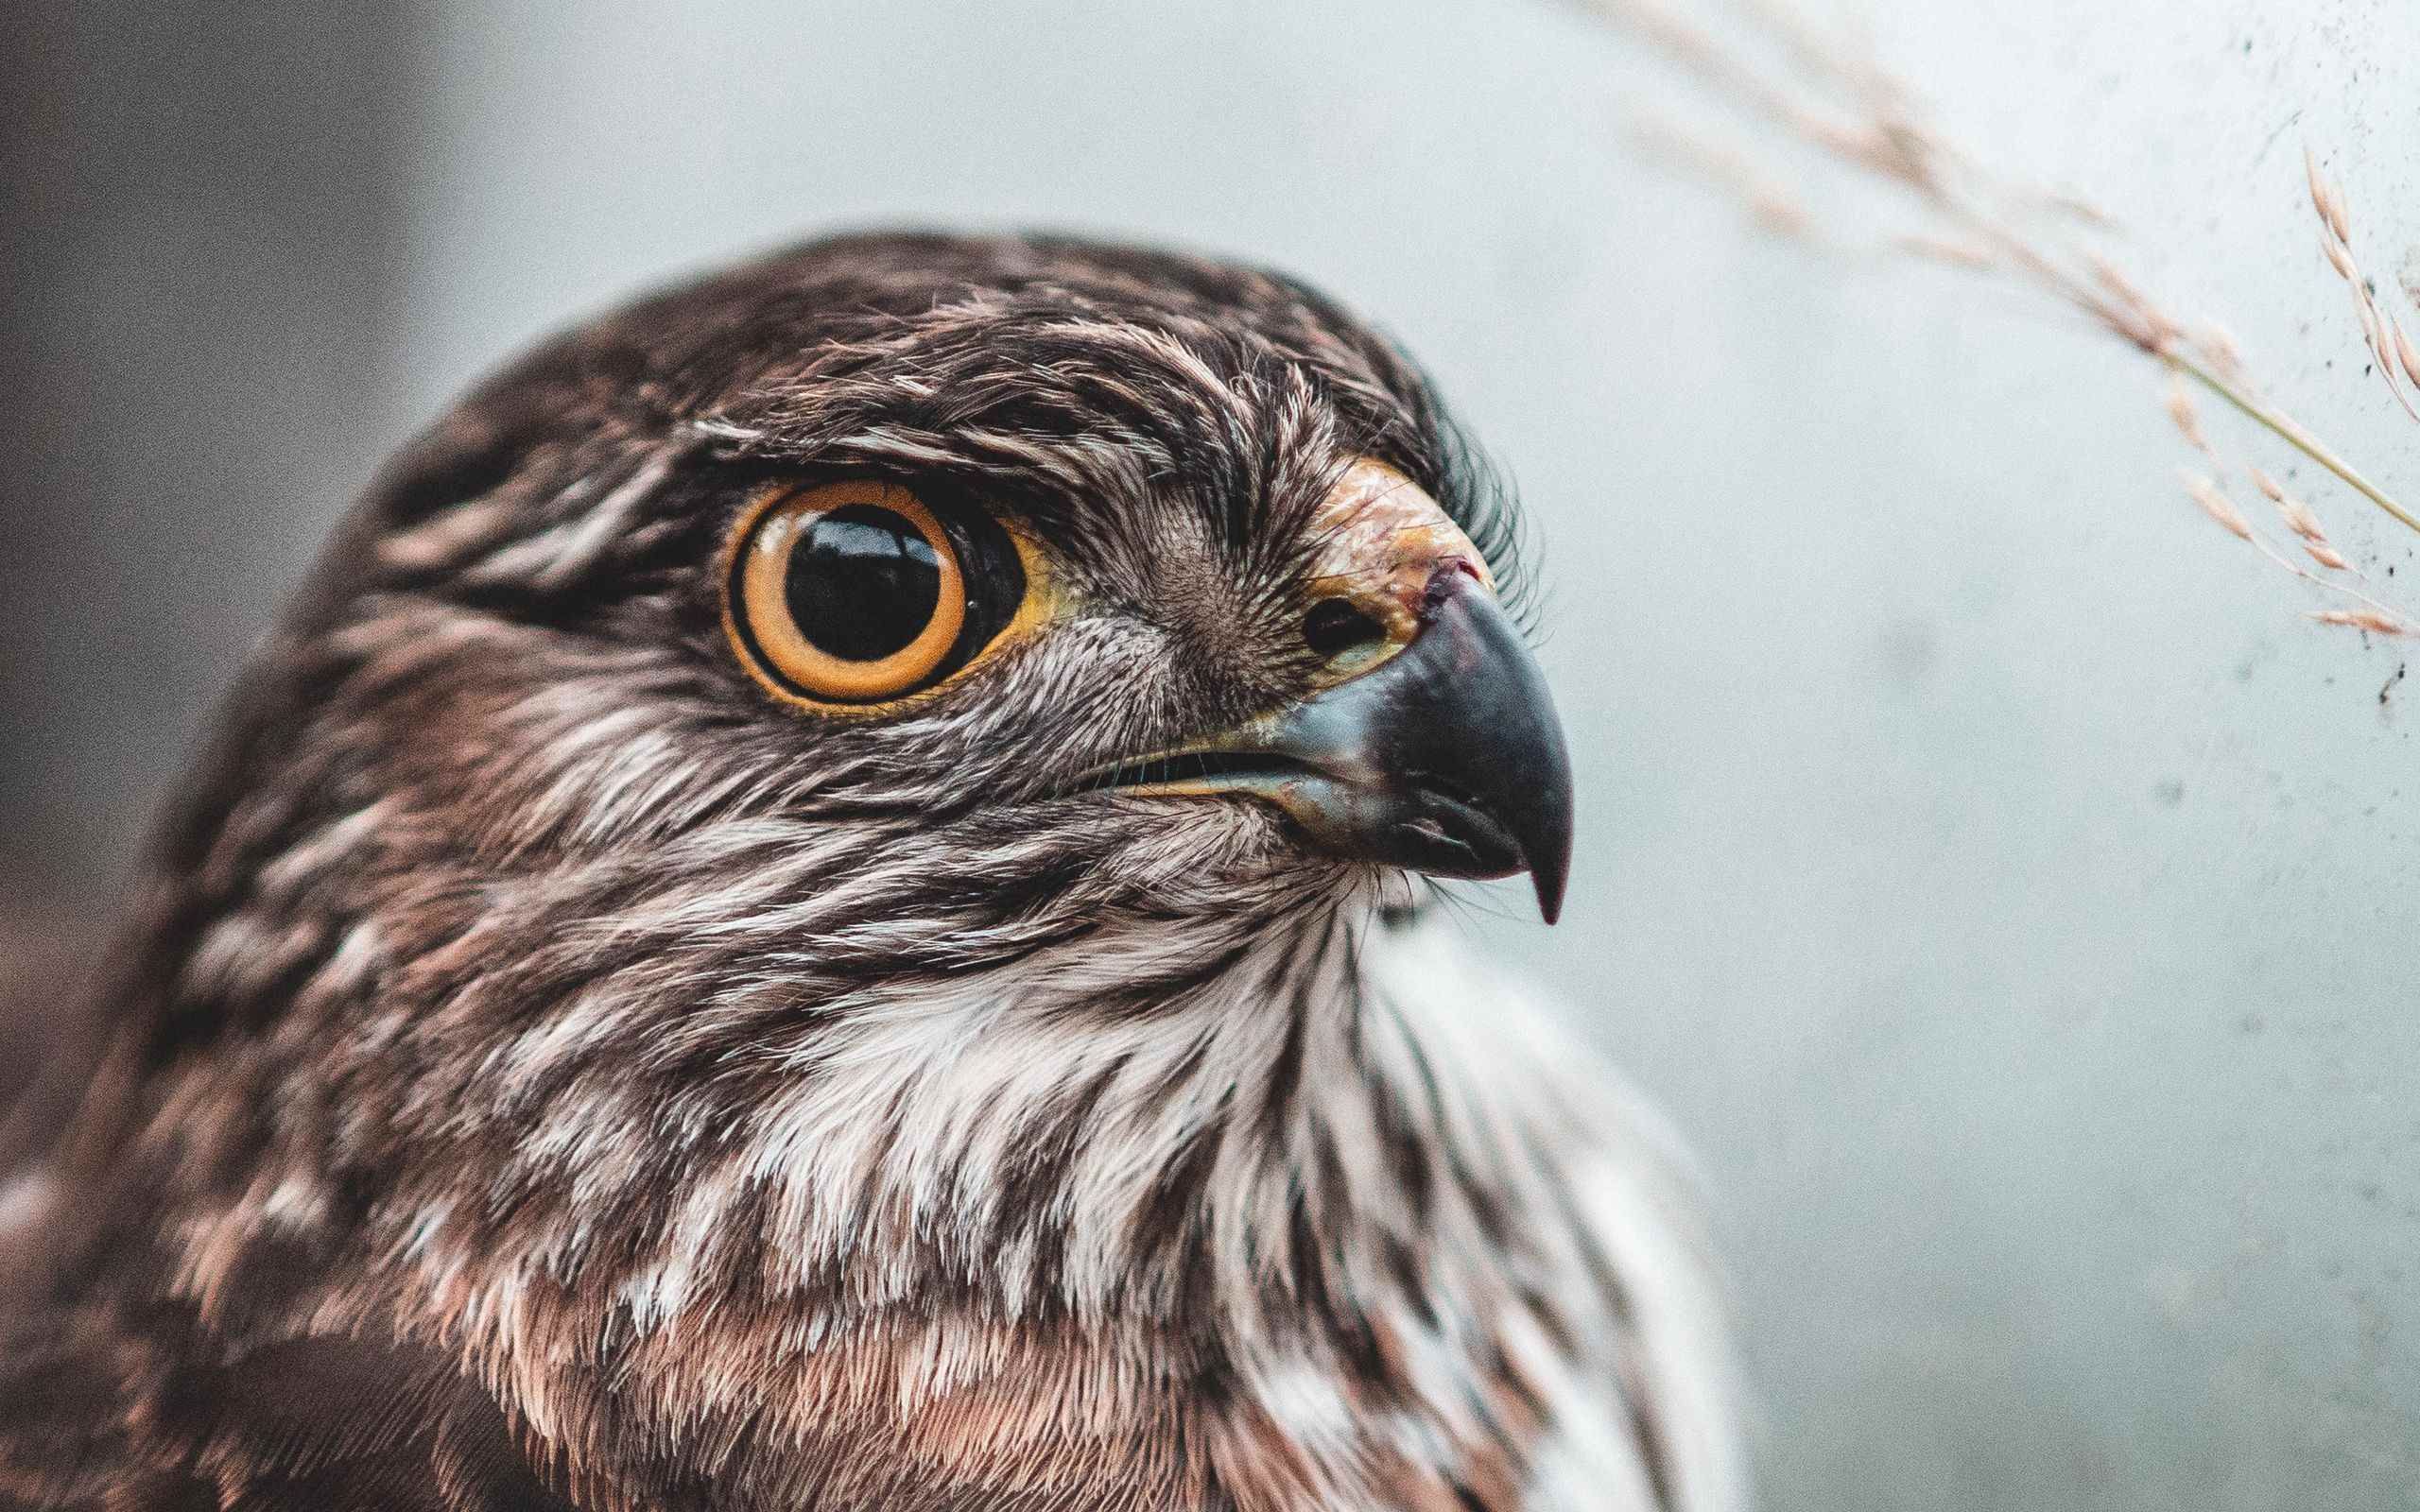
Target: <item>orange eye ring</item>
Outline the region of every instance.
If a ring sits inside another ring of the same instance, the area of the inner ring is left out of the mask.
[[[771,491],[749,511],[732,536],[725,627],[751,673],[774,696],[813,708],[849,711],[915,692],[947,659],[964,627],[968,598],[964,573],[948,533],[931,510],[909,490],[895,484],[861,479]],[[867,633],[849,610],[865,607],[864,591],[848,592],[858,578],[889,570],[910,596],[876,610],[900,610],[904,616]],[[887,557],[867,550],[886,534],[892,545]],[[930,579],[931,604],[925,609],[921,585]],[[908,622],[917,611],[928,614],[919,627]],[[797,558],[802,549],[817,554],[804,563]]]

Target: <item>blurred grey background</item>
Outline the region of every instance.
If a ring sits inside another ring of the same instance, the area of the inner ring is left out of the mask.
[[[1070,226],[1172,240],[1288,266],[1379,317],[1432,365],[1526,494],[1547,547],[1549,661],[1581,754],[1582,849],[1562,928],[1481,918],[1689,1132],[1719,1197],[1763,1411],[1762,1479],[1776,1508],[2400,1508],[2420,1503],[2420,1035],[2413,708],[2399,652],[2302,619],[2315,601],[2189,511],[2146,366],[2053,310],[1938,275],[1780,244],[1629,146],[1630,112],[1665,76],[1548,0],[1322,0],[1302,6],[944,3],[187,7],[62,0],[0,13],[0,168],[9,256],[0,411],[0,873],[17,968],[78,949],[216,691],[374,463],[470,379],[545,330],[651,283],[828,227],[896,220]],[[2366,379],[2344,293],[2320,265],[2301,175],[2308,142],[2342,180],[2376,270],[2420,281],[2420,60],[2405,1],[1871,0],[1870,43],[2002,164],[2085,189],[2128,224],[2132,260],[2187,306],[2223,313],[2276,391],[2391,487],[2420,491],[2420,432]],[[2413,552],[2305,468],[2298,475],[2376,577]]]

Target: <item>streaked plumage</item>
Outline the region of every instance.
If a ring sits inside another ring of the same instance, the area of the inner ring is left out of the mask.
[[[1420,531],[1339,526],[1340,481],[1374,465],[1443,506],[1429,551],[1486,554],[1403,590],[1404,636],[1519,586],[1506,513],[1418,374],[1389,344],[1299,284],[1246,268],[1067,241],[880,236],[825,242],[646,302],[560,339],[479,390],[386,472],[250,672],[161,845],[97,999],[98,1036],[11,1139],[10,1252],[42,1258],[0,1363],[0,1507],[1468,1508],[1727,1507],[1738,1495],[1717,1314],[1669,1150],[1629,1098],[1443,936],[1406,873],[1306,839],[1287,803],[1098,790],[1095,774],[1277,718],[1346,678],[1304,650],[1308,590]],[[873,713],[823,717],[769,698],[737,662],[725,624],[725,544],[747,502],[786,480],[859,476],[980,495],[1035,542],[1063,609],[937,688]]]

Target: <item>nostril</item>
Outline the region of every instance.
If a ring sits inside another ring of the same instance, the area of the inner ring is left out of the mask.
[[[1372,616],[1344,598],[1327,598],[1314,605],[1304,618],[1303,634],[1307,646],[1323,661],[1331,661],[1349,652],[1375,647],[1385,643],[1384,627]]]

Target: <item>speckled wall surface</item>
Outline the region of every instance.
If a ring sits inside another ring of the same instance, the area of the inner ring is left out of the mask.
[[[1477,919],[1673,1110],[1720,1195],[1767,1424],[1761,1462],[1772,1505],[1814,1509],[2379,1509],[2420,1503],[2420,868],[2419,682],[2391,685],[2402,654],[2302,619],[2315,600],[2192,512],[2147,365],[2058,310],[1939,273],[1767,241],[1730,204],[1633,154],[1627,123],[1664,77],[1554,5],[1025,6],[726,1],[701,6],[438,5],[406,50],[413,125],[389,153],[398,210],[382,357],[364,366],[353,476],[460,384],[533,335],[648,282],[822,227],[884,219],[1056,223],[1175,239],[1291,266],[1381,317],[1429,360],[1530,501],[1552,580],[1547,654],[1581,753],[1582,844],[1564,925]],[[2179,305],[2224,318],[2273,389],[2388,486],[2420,494],[2420,430],[2366,377],[2345,293],[2321,262],[2300,164],[2308,142],[2345,184],[2364,258],[2385,278],[2420,269],[2420,24],[2405,0],[1873,2],[1872,44],[1996,161],[2085,191],[2123,219],[2131,263]],[[248,630],[331,509],[279,494],[272,513],[232,511],[204,602]],[[2303,468],[2293,473],[2372,576],[2414,571],[2414,544]],[[117,673],[59,652],[62,750]],[[310,416],[246,415],[263,456],[314,444]],[[78,812],[115,813],[147,772],[127,766]],[[2211,427],[2283,473],[2289,460],[2211,413]],[[233,645],[169,663],[179,680],[216,672]]]

